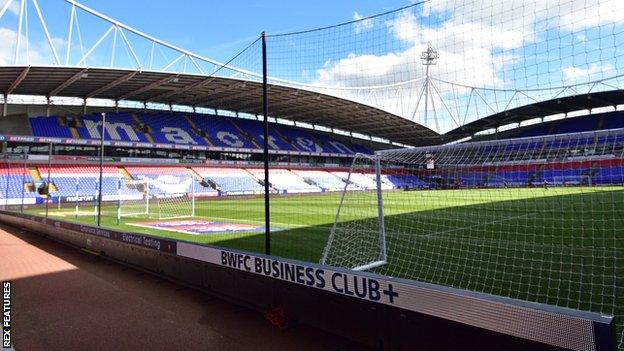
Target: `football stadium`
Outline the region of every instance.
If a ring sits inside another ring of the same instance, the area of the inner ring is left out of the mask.
[[[0,35],[6,37],[6,55],[0,55],[0,221],[99,255],[265,311],[277,308],[294,319],[379,349],[459,349],[466,345],[443,340],[447,334],[478,340],[479,349],[624,350],[624,6],[620,0],[552,0],[544,1],[428,0],[362,17],[356,11],[351,21],[293,32],[259,34],[222,62],[184,49],[73,0],[7,0],[0,9]]]

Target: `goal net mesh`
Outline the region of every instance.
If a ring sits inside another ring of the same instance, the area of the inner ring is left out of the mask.
[[[323,263],[354,269],[369,268],[378,273],[525,300],[615,315],[622,333],[624,283],[624,129],[610,131],[498,141],[492,141],[381,151],[375,157],[359,155],[355,157],[350,174],[367,176],[373,179],[378,171],[377,191],[346,189],[323,258]]]
[[[176,182],[166,182],[159,179],[150,182],[150,191],[156,203],[156,211],[155,215],[159,219],[190,218],[195,216],[195,180],[192,175],[172,177]]]
[[[117,198],[118,196],[118,218],[133,216],[147,216],[149,213],[149,204],[150,200],[149,187],[149,182],[146,180],[134,180],[120,179],[119,184]]]

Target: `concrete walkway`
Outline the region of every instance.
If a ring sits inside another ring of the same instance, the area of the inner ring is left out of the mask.
[[[170,350],[174,349],[195,350],[356,350],[361,347],[338,337],[301,324],[283,332],[271,327],[260,314],[118,264],[79,251],[31,233],[27,233],[0,224],[0,280],[12,280],[12,339],[15,350]]]

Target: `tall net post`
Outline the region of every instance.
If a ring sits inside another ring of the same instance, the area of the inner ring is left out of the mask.
[[[191,201],[191,217],[195,217],[196,215],[196,203],[195,184],[195,180],[193,176],[192,175],[190,176],[191,180],[191,195],[190,193]]]
[[[75,187],[75,201],[74,210],[75,210],[74,214],[74,218],[77,219],[78,219],[79,215],[79,197],[80,181],[80,177],[77,176],[76,178]]]
[[[26,186],[27,164],[28,156],[26,147],[24,147],[23,152],[23,165],[22,170],[21,191],[21,195],[20,212],[23,213],[24,211],[25,195],[26,197],[25,190]]]
[[[121,206],[122,202],[121,197],[122,177],[120,175],[117,184],[117,212],[116,216],[117,224],[119,225],[121,221]]]

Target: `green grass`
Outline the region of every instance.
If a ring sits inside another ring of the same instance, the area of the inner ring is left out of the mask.
[[[624,187],[569,187],[545,189],[541,188],[410,191],[386,191],[383,196],[388,264],[374,270],[381,274],[440,284],[532,301],[617,315],[621,329],[624,312]],[[340,200],[340,193],[278,196],[271,199],[272,255],[314,262],[320,261]],[[372,192],[351,192],[346,195],[329,260],[330,264],[352,267],[379,259],[379,244],[376,194]],[[102,225],[115,229],[137,232],[203,244],[209,244],[264,253],[264,233],[248,233],[193,235],[135,227],[128,223],[147,221],[145,217],[127,218],[119,225],[113,215],[115,206],[106,205]],[[197,218],[226,222],[264,225],[264,198],[233,198],[197,201]],[[63,219],[93,224],[93,217],[73,217],[72,207],[60,210],[50,209],[50,216],[64,214]],[[32,213],[42,214],[40,207],[27,209]]]

